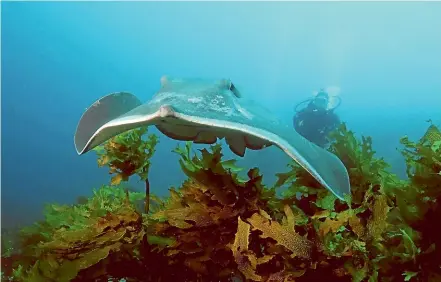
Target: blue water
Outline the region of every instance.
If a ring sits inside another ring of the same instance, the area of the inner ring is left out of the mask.
[[[391,163],[393,171],[404,177],[405,167],[397,148],[401,136],[407,134],[412,138],[419,138],[427,127],[427,118],[441,124],[441,2],[308,2],[253,3],[249,2],[195,2],[191,3],[117,2],[49,2],[43,3],[1,2],[2,86],[1,217],[3,226],[26,224],[40,218],[43,204],[49,202],[73,203],[78,195],[91,195],[91,189],[109,181],[107,169],[97,167],[94,152],[77,157],[73,144],[73,136],[78,121],[85,109],[97,99],[111,92],[128,91],[147,101],[158,89],[160,77],[165,74],[177,77],[231,78],[245,96],[252,96],[291,123],[294,104],[310,97],[319,87],[338,86],[343,103],[337,112],[350,128],[360,134],[372,136],[377,153]],[[165,194],[170,186],[178,186],[184,177],[179,168],[176,155],[170,152],[178,143],[160,134],[160,144],[153,160],[150,179],[153,193]],[[288,158],[275,147],[259,151],[248,151],[240,163],[248,167],[259,166],[265,174],[265,183],[272,184],[275,173],[284,171]]]

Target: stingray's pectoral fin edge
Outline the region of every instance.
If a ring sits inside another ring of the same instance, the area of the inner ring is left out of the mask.
[[[80,148],[80,150],[77,149],[78,154],[80,155],[84,154],[107,141],[113,137],[133,129],[146,126],[155,125],[158,123],[159,118],[159,113],[156,113],[147,117],[144,119],[131,119],[125,116],[123,121],[120,119],[116,119],[109,122],[97,130],[86,143],[84,147]]]
[[[309,154],[304,151],[315,149],[312,147],[309,148],[305,147],[302,148],[303,153],[301,155],[296,148],[291,145],[283,144],[286,142],[276,142],[273,144],[281,149],[307,171],[325,188],[335,195],[338,199],[343,200],[346,194],[350,194],[350,185],[349,176],[346,168],[339,158],[335,155],[321,148],[314,148],[317,150],[314,154]],[[302,146],[302,143],[297,143],[296,146]]]
[[[102,126],[134,109],[142,104],[138,98],[132,94],[125,92],[115,92],[117,93],[112,93],[101,98],[91,105],[83,114],[77,126],[74,138],[74,143],[77,153],[80,154],[85,153],[84,149],[85,149],[90,140]]]

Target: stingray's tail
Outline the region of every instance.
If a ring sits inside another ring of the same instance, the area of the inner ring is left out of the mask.
[[[125,92],[118,92],[107,95],[101,98],[91,105],[82,116],[78,124],[75,134],[74,141],[76,150],[78,154],[82,154],[88,142],[98,129],[110,121],[117,118],[142,104],[138,98],[132,94]]]

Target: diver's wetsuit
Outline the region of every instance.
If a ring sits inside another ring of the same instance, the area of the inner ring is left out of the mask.
[[[325,147],[328,143],[328,134],[336,128],[340,122],[339,117],[331,110],[325,110],[316,108],[313,103],[309,103],[307,107],[299,112],[294,116],[293,121],[294,127],[297,132],[310,141],[321,147]]]

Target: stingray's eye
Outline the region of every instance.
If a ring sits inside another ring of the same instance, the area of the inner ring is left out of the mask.
[[[240,92],[237,89],[234,84],[230,81],[229,89],[236,97],[240,98],[241,96]]]

